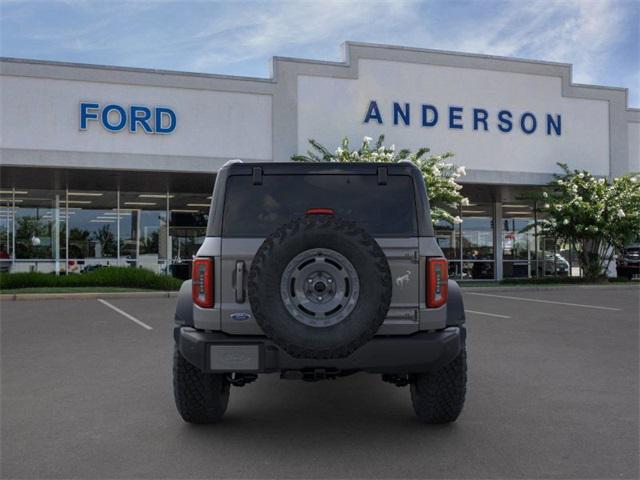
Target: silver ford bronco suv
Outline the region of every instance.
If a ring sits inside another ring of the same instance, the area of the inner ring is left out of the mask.
[[[243,386],[265,373],[279,373],[281,378],[313,381],[338,378],[360,372],[381,374],[383,380],[401,387],[409,385],[415,414],[426,423],[454,422],[462,410],[466,389],[465,313],[459,286],[448,278],[448,265],[434,237],[427,194],[420,171],[412,163],[235,163],[226,164],[217,175],[210,210],[206,238],[193,261],[192,278],[181,286],[175,318],[174,391],[178,412],[187,423],[213,423],[221,420],[227,408],[231,386]]]

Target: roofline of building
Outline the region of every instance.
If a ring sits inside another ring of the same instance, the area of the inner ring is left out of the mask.
[[[514,64],[527,64],[537,66],[544,66],[568,71],[570,87],[615,91],[624,93],[626,110],[632,113],[633,117],[640,112],[640,108],[630,107],[628,103],[628,88],[623,87],[573,83],[573,64],[567,63],[521,58],[422,48],[362,42],[345,41],[342,45],[344,51],[343,56],[343,61],[329,61],[279,56],[272,56],[271,61],[271,74],[269,78],[192,72],[170,70],[81,63],[9,57],[0,57],[0,63],[11,63],[15,64],[49,66],[125,72],[146,74],[180,76],[207,79],[230,80],[245,82],[255,82],[263,84],[273,84],[278,82],[278,70],[276,66],[279,62],[338,67],[349,67],[351,63],[351,49],[358,48],[405,52],[419,54],[438,55],[496,62],[508,62]]]
[[[203,73],[173,70],[135,67],[129,67],[112,65],[83,63],[47,60],[32,59],[13,57],[0,57],[0,63],[8,63],[42,65],[75,68],[105,70],[138,73],[164,75],[173,75],[220,79],[226,79],[246,81],[269,82],[269,84],[274,81],[270,78],[254,77],[231,75]]]

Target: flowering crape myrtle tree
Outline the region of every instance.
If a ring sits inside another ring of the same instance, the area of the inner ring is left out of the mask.
[[[556,177],[542,194],[540,211],[547,216],[541,223],[541,232],[545,235],[553,237],[572,245],[577,253],[579,262],[585,277],[592,279],[605,275],[615,251],[634,241],[640,234],[640,174],[631,174],[610,180],[595,177],[587,171],[570,170],[566,164],[558,163],[564,173]]]
[[[438,205],[447,204],[453,206],[459,204],[465,206],[469,204],[469,200],[460,193],[462,186],[458,184],[456,180],[466,174],[465,167],[459,167],[447,161],[454,154],[448,153],[440,155],[426,155],[431,151],[427,148],[421,148],[414,153],[406,149],[396,151],[394,144],[389,147],[383,145],[385,135],[380,135],[376,143],[372,145],[372,138],[365,136],[361,145],[357,150],[351,150],[348,138],[344,137],[339,148],[332,152],[311,138],[309,142],[313,149],[308,151],[306,155],[294,155],[291,160],[305,162],[369,162],[394,163],[403,160],[408,160],[415,164],[421,171],[429,197],[431,206],[432,223],[442,220],[457,224],[462,222],[459,216],[454,216]]]

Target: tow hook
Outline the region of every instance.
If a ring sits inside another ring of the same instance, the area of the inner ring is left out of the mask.
[[[227,375],[227,379],[231,385],[238,387],[242,387],[256,380],[257,376],[256,374],[235,373]]]

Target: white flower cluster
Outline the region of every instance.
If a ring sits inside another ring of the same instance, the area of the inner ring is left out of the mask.
[[[607,263],[611,261],[611,252],[636,238],[640,232],[640,175],[634,174],[608,180],[602,177],[596,177],[585,171],[570,171],[567,165],[559,164],[565,173],[549,186],[549,190],[542,193],[542,211],[545,217],[542,222],[542,233],[573,245],[577,252],[581,267],[587,276],[600,276]]]

